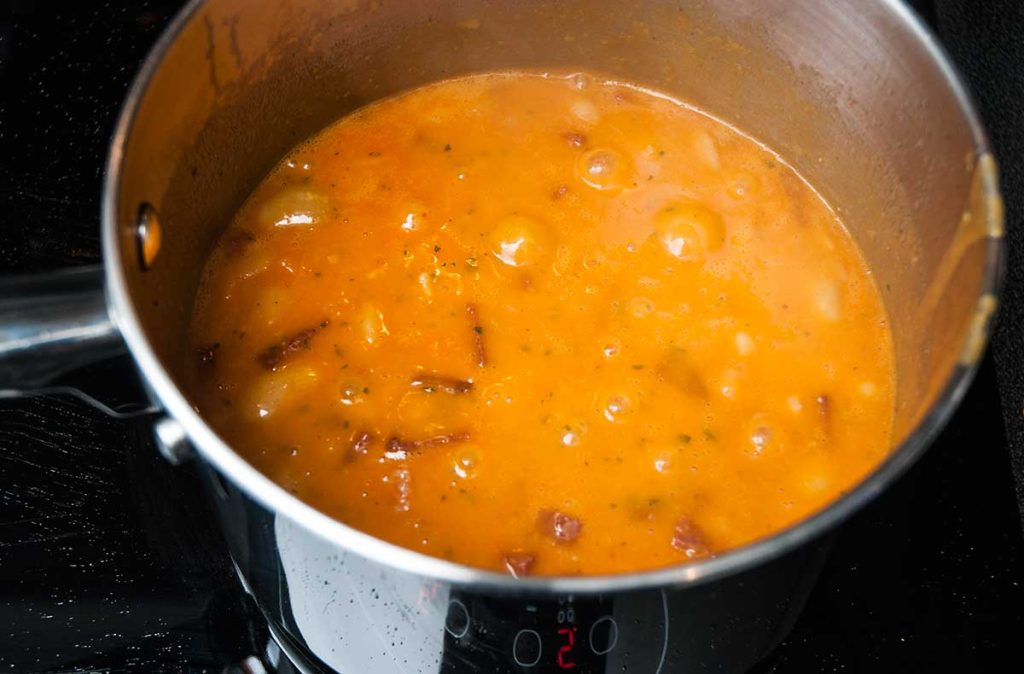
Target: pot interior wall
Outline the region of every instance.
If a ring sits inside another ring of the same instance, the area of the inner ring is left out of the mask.
[[[337,118],[375,99],[446,77],[492,69],[525,68],[565,71],[584,69],[663,90],[729,122],[776,150],[811,182],[839,212],[872,266],[893,325],[898,369],[897,436],[903,438],[927,408],[961,356],[982,287],[988,203],[978,185],[970,202],[976,142],[942,73],[887,2],[823,3],[813,0],[599,3],[582,0],[563,2],[304,0],[274,1],[210,0],[195,10],[144,91],[125,151],[118,212],[123,244],[122,260],[141,325],[167,368],[178,381],[187,352],[186,327],[203,260],[245,195],[289,148]],[[136,213],[142,201],[154,204],[163,224],[163,247],[151,271],[139,271],[133,236]],[[962,218],[968,203],[975,204],[974,218]]]

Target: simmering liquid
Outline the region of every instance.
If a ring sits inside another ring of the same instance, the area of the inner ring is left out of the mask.
[[[441,82],[373,104],[339,121],[292,151],[249,197],[208,259],[191,326],[190,386],[198,409],[240,454],[298,497],[347,524],[402,546],[453,561],[514,574],[567,575],[636,571],[704,558],[771,534],[821,508],[863,478],[890,450],[894,379],[891,339],[882,302],[862,257],[832,210],[779,156],[724,124],[659,94],[593,77],[500,73]]]

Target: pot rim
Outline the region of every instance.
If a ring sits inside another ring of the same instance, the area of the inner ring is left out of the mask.
[[[299,524],[322,539],[382,565],[435,580],[515,594],[562,593],[592,594],[704,583],[755,567],[822,536],[876,497],[919,458],[949,420],[974,378],[992,327],[993,303],[1001,288],[1005,255],[1001,236],[991,235],[987,238],[981,292],[976,310],[979,321],[967,336],[964,353],[973,354],[956,364],[936,399],[911,433],[856,487],[820,511],[772,535],[705,560],[634,573],[590,576],[546,576],[517,578],[436,558],[378,539],[323,514],[280,487],[234,452],[202,419],[174,383],[146,339],[128,292],[119,240],[118,216],[123,156],[141,100],[155,71],[183,29],[204,4],[205,0],[190,0],[163,32],[139,70],[123,104],[111,143],[105,172],[101,216],[108,311],[150,387],[168,413],[182,425],[201,457],[264,507]],[[970,127],[990,232],[1002,232],[1002,211],[995,163],[981,160],[990,154],[988,141],[970,96],[943,48],[915,14],[899,0],[878,0],[909,32],[938,67]]]

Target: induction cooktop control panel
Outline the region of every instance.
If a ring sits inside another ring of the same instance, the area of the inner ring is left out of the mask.
[[[599,596],[578,597],[564,595],[550,601],[532,601],[528,599],[503,600],[453,592],[449,597],[445,625],[445,643],[442,670],[445,674],[472,672],[546,673],[571,671],[578,674],[612,672],[660,672],[664,664],[668,628],[664,597],[657,592],[633,596],[627,601]]]

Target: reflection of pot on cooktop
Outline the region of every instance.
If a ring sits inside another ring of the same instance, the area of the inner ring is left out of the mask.
[[[410,660],[404,671],[465,671],[471,662],[485,663],[480,671],[540,671],[574,667],[579,671],[656,671],[661,658],[730,665],[723,645],[738,637],[767,649],[796,622],[790,637],[768,655],[764,668],[779,671],[814,671],[837,664],[884,669],[985,669],[985,658],[1011,652],[1009,638],[1020,630],[1021,536],[1006,466],[994,369],[986,365],[954,420],[917,467],[840,531],[816,585],[812,573],[780,573],[765,583],[751,583],[738,602],[709,584],[675,602],[672,595],[643,591],[606,596],[488,597],[418,581],[406,587],[358,562],[344,564],[302,537],[302,531],[250,508],[229,483],[217,481],[191,463],[171,469],[149,447],[149,421],[113,422],[71,399],[4,402],[0,442],[5,448],[4,493],[13,495],[1,522],[5,547],[0,568],[22,582],[5,584],[6,619],[19,637],[16,651],[0,647],[0,657],[16,671],[98,669],[146,671],[213,670],[258,655],[268,667],[287,650],[300,659],[308,646],[328,665],[349,653],[371,671],[382,671],[380,653],[395,662]],[[89,242],[68,245],[56,213],[40,206],[62,180],[43,182],[45,161],[37,150],[47,135],[24,131],[12,145],[25,170],[40,164],[40,180],[2,198],[43,226],[13,243],[12,259],[31,252],[67,245],[89,256]],[[62,79],[38,71],[48,51],[30,32],[72,25],[111,31],[88,12],[53,19],[22,8],[12,15],[16,54],[34,50],[40,60],[12,59],[1,75],[34,92],[36,77],[48,77],[46,91],[58,90]],[[280,645],[267,648],[266,627],[241,591],[197,480],[210,480],[214,509],[246,523],[228,538],[237,565],[269,613],[287,617],[271,626]],[[114,404],[134,396],[109,382],[132,375],[122,362],[76,374],[71,382]],[[75,67],[73,88],[96,71],[107,77],[106,56],[94,69]],[[83,210],[80,232],[93,232],[95,208]],[[940,28],[957,6],[940,4],[934,15]],[[823,561],[813,550],[802,561],[804,571]],[[99,56],[83,46],[79,61],[94,64]],[[144,32],[152,15],[127,25]],[[124,51],[138,59],[138,45],[126,40]],[[83,200],[93,198],[87,181],[79,181]],[[986,117],[997,142],[1002,127]],[[804,593],[809,593],[807,608],[797,616]],[[967,30],[972,22],[959,21],[954,29]]]

